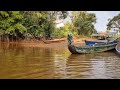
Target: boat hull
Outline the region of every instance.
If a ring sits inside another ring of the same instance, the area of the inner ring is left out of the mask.
[[[120,53],[120,44],[117,44],[115,48],[116,51],[119,55]]]
[[[67,37],[68,43],[68,47],[69,51],[73,54],[78,54],[91,53],[103,52],[115,49],[115,46],[120,42],[115,42],[100,44],[89,45],[81,46],[74,46],[73,43],[73,38],[71,34],[68,34],[68,39]]]
[[[114,44],[106,44],[100,45],[96,45],[86,46],[88,45],[84,46],[80,46],[68,45],[68,47],[69,51],[73,54],[78,54],[91,53],[102,52],[112,50],[116,48],[114,47],[118,44],[116,43],[112,43]]]

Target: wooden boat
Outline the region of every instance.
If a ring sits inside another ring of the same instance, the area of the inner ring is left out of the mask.
[[[53,40],[41,40],[46,44],[55,43],[65,41],[67,39],[65,38],[61,39],[57,39]]]
[[[100,39],[92,41],[88,40],[84,40],[86,45],[100,44],[110,43],[115,41],[116,43],[117,38],[113,37],[110,37],[108,36],[112,34],[105,34],[107,35],[101,34],[93,34],[92,37],[95,36],[93,37],[98,37],[103,39]],[[113,34],[114,34],[114,33],[113,32]]]
[[[90,45],[99,44],[103,44],[115,42],[119,42],[117,40],[117,38],[112,38],[110,39],[104,40],[100,40],[92,41],[84,40],[86,45]]]
[[[67,40],[68,38],[68,47],[69,51],[73,54],[78,54],[87,53],[91,53],[102,52],[114,49],[118,42],[114,42],[110,43],[102,44],[88,45],[82,46],[74,46],[73,43],[73,38],[71,34],[69,34]]]
[[[118,54],[120,54],[120,43],[116,45],[115,49]]]
[[[86,45],[90,45],[97,44],[103,44],[108,42],[106,40],[104,43],[101,39],[101,41],[92,41],[84,40]]]

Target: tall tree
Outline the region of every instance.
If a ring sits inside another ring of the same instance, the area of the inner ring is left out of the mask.
[[[89,35],[93,33],[93,32],[97,32],[96,31],[94,27],[94,25],[96,22],[96,17],[94,13],[89,13],[86,11],[74,11],[73,10],[72,15],[70,15],[73,25],[75,26],[78,32],[78,35]]]
[[[58,19],[65,19],[67,17],[68,13],[67,11],[49,11],[47,12],[48,14],[48,28],[47,28],[45,33],[46,37],[46,39],[51,39],[51,36],[53,32],[51,32],[55,30],[53,30],[55,26],[55,21]]]
[[[47,23],[48,19],[47,21],[47,15],[46,11],[26,11],[22,12],[24,13],[24,23],[23,24],[27,29],[26,37],[31,38],[36,38],[37,37],[38,38],[42,36],[46,27],[47,27]]]
[[[2,37],[3,35],[3,41],[5,39],[10,40],[8,39],[12,37],[13,39],[15,37],[17,39],[23,37],[23,33],[26,32],[27,29],[22,25],[23,16],[21,12],[19,11],[0,11],[0,24],[1,32],[3,32],[2,35],[3,33]]]
[[[115,16],[111,19],[109,19],[109,24],[108,22],[107,29],[109,30],[113,28],[116,28],[118,32],[119,29],[120,31],[120,14],[117,14],[119,15]]]
[[[46,39],[50,39],[53,37],[51,36],[54,30],[55,26],[55,21],[58,19],[64,19],[66,18],[68,13],[66,12],[68,11],[24,11],[24,15],[25,19],[24,24],[27,28],[28,29],[28,33],[32,35],[33,37],[40,36],[41,36],[41,33]]]
[[[68,11],[0,11],[0,37],[4,40],[15,39],[17,40],[21,38],[24,39],[25,37],[30,38],[32,38],[37,39],[41,37],[45,37],[47,39],[51,39],[52,36],[54,32],[55,26],[56,23],[54,22],[58,19],[64,19],[66,18],[68,13],[66,12]]]

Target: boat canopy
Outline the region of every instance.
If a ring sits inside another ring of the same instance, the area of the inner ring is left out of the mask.
[[[96,34],[92,34],[92,36],[96,36],[103,37],[109,37],[109,35],[114,35],[118,33],[116,32],[110,32],[108,33],[102,34],[98,33]]]
[[[100,37],[104,36],[108,36],[105,34],[92,34],[92,36],[102,36]]]

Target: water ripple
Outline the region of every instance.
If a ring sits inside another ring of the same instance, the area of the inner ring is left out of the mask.
[[[21,79],[32,79],[30,78],[37,79],[61,79],[104,79],[120,79],[120,57],[115,52],[111,51],[112,52],[107,52],[91,54],[82,54],[78,55],[70,54],[71,53],[67,50],[69,49],[61,49],[55,50],[57,49],[41,48],[34,48],[16,47],[11,47],[7,48],[7,49],[2,46],[0,48],[0,58],[1,56],[0,63],[0,78],[11,78],[16,79],[14,78]]]

